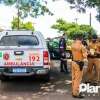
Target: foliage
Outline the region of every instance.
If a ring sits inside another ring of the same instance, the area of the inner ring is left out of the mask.
[[[33,30],[34,32],[34,27],[32,23],[33,22],[29,22],[23,23],[20,18],[19,23],[19,29],[20,29]],[[18,27],[18,18],[14,17],[12,22],[11,23],[12,29],[17,29]]]
[[[74,6],[70,6],[73,8],[77,8],[80,12],[83,11],[84,12],[86,7],[100,7],[100,0],[64,0],[66,1],[73,5]]]
[[[92,27],[91,27],[88,25],[80,25],[73,23],[66,22],[66,21],[62,19],[59,19],[55,22],[57,23],[51,26],[53,27],[51,28],[56,29],[60,32],[66,33],[69,38],[73,38],[75,34],[82,34],[85,38],[88,38],[89,36],[90,35],[96,32],[95,31]],[[86,36],[84,36],[84,35],[85,35]]]
[[[82,12],[86,12],[86,8],[88,7],[91,8],[96,8],[98,13],[96,17],[99,22],[100,22],[100,0],[64,0],[70,3],[72,5],[70,7],[71,9],[76,8],[78,10],[76,11]]]
[[[44,15],[46,13],[50,14],[48,15],[53,15],[53,13],[48,9],[47,5],[48,1],[47,3],[48,0],[0,0],[0,3],[3,4],[7,5],[8,6],[15,5],[17,9],[18,7],[19,11],[19,16],[22,18],[24,18],[30,15],[30,16],[35,17],[39,16],[40,15]],[[71,4],[70,7],[71,9],[76,8],[78,12],[86,12],[86,8],[88,7],[92,8],[92,7],[97,9],[98,14],[97,15],[96,17],[99,22],[100,22],[100,0],[64,0],[70,3]],[[51,0],[54,1],[58,1],[56,0]]]
[[[81,13],[81,12],[84,13],[86,12],[86,8],[96,8],[98,13],[97,12],[96,18],[100,23],[100,0],[64,0],[67,2],[71,4],[70,7],[72,9],[76,8],[77,11]],[[56,1],[58,0],[54,0],[52,1]]]
[[[53,14],[47,7],[47,1],[45,0],[0,0],[1,5],[2,4],[6,4],[4,5],[10,6],[15,5],[15,7],[19,9],[19,13],[18,13],[20,17],[20,18],[24,18],[30,15],[30,16],[35,17],[39,16],[40,15],[44,15],[46,13],[50,14],[48,15],[53,15]]]

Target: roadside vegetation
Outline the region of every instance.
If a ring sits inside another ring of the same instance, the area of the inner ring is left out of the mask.
[[[30,30],[34,31],[35,30],[34,25],[35,24],[29,21],[27,22],[23,22],[20,18],[19,21],[19,29],[25,30],[23,29]],[[17,29],[18,28],[18,24],[17,21],[18,23],[18,18],[16,17],[14,17],[11,23],[12,30],[13,29]]]
[[[74,23],[68,22],[62,19],[58,19],[55,24],[51,26],[52,28],[58,30],[58,32],[65,33],[66,33],[66,34],[69,39],[73,39],[76,34],[79,35],[77,34],[81,34],[83,37],[88,39],[92,34],[96,34],[96,32],[91,26],[82,24],[80,25],[76,23],[72,22]]]

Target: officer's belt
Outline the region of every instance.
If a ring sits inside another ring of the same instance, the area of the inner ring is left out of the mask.
[[[100,54],[98,54],[94,56],[90,55],[88,55],[88,58],[100,58]]]
[[[84,62],[85,61],[76,60],[72,60],[75,62],[77,63],[75,64],[78,64],[80,68],[80,72],[81,71],[83,70]]]

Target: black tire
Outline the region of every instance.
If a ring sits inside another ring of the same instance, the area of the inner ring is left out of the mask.
[[[49,73],[47,74],[42,76],[43,81],[45,82],[49,82],[50,80],[50,74]]]
[[[0,79],[3,83],[4,82],[9,81],[9,77],[7,76],[1,76]]]

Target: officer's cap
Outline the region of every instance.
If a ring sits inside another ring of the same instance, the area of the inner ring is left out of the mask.
[[[97,39],[97,35],[95,33],[93,36],[92,34],[92,39],[95,40]]]
[[[74,40],[82,40],[82,34],[75,34],[74,36]]]

